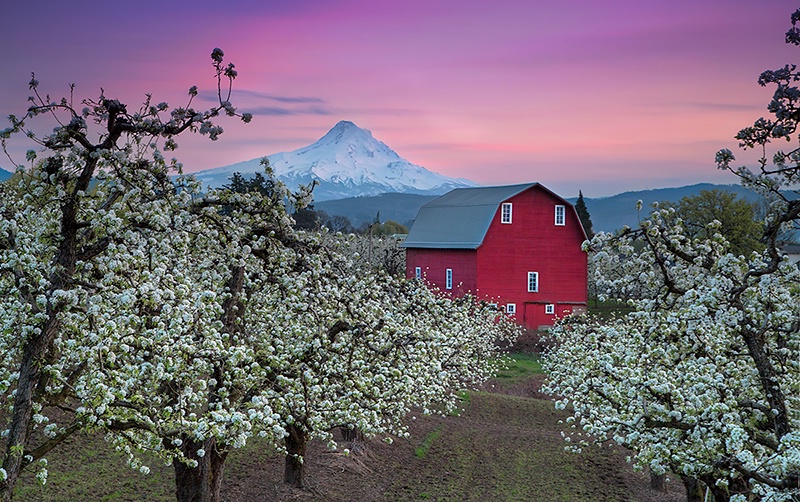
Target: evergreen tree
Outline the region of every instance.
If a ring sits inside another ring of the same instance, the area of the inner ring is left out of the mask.
[[[587,208],[581,191],[579,189],[579,196],[575,205],[575,208],[585,232],[588,239],[592,239],[594,235],[593,226],[590,215]]]

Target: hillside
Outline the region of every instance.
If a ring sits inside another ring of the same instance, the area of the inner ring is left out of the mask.
[[[10,178],[12,174],[12,173],[0,168],[0,182],[4,181]]]
[[[378,212],[382,222],[392,220],[408,226],[416,217],[418,211],[421,206],[438,196],[411,194],[386,193],[369,197],[355,197],[317,202],[313,203],[315,209],[324,211],[330,215],[343,215],[348,217],[353,225],[357,227],[364,223],[373,222]]]
[[[738,185],[718,185],[706,183],[680,187],[626,192],[611,197],[595,198],[583,197],[592,219],[594,230],[612,232],[626,225],[635,227],[638,223],[639,216],[636,209],[636,204],[639,199],[643,202],[642,216],[646,216],[650,211],[652,203],[666,201],[676,202],[685,196],[694,196],[705,190],[719,189],[733,192],[740,196],[749,200],[757,200],[756,194]],[[407,225],[415,218],[420,207],[435,197],[410,194],[383,194],[375,196],[356,197],[315,202],[314,207],[324,211],[331,215],[342,215],[348,217],[355,227],[373,220],[379,211],[382,222],[388,219]],[[576,197],[566,199],[574,204]]]
[[[639,200],[643,202],[641,216],[642,218],[648,215],[654,202],[677,202],[684,197],[698,195],[701,191],[717,189],[735,193],[741,198],[752,201],[758,200],[758,196],[753,192],[738,185],[718,185],[705,183],[679,187],[625,192],[613,196],[601,198],[588,198],[584,193],[584,200],[592,219],[594,230],[612,232],[625,226],[634,227],[638,226],[640,216],[637,212],[636,205]],[[570,202],[574,204],[578,198],[568,198]]]

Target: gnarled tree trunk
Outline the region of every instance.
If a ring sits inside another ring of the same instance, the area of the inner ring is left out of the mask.
[[[651,472],[650,473],[650,487],[655,490],[666,493],[667,490],[666,485],[666,474],[657,475]]]
[[[178,502],[218,502],[222,500],[220,495],[225,461],[227,456],[227,452],[220,452],[217,448],[216,440],[212,438],[201,442],[185,439],[181,447],[185,456],[198,462],[197,467],[191,467],[178,460],[173,460],[176,488],[176,498]],[[205,456],[199,457],[197,453],[202,448]]]
[[[42,377],[41,369],[55,337],[58,327],[55,317],[51,317],[42,334],[32,337],[26,342],[21,363],[18,384],[14,398],[14,405],[7,443],[7,447],[2,466],[6,472],[6,479],[0,483],[0,500],[7,501],[12,501],[14,488],[24,466],[24,452],[28,447],[30,428],[33,412],[35,393]]]
[[[286,428],[289,434],[285,439],[285,444],[287,452],[285,462],[284,482],[298,488],[302,488],[304,484],[305,471],[304,462],[306,454],[308,439],[308,433],[300,426],[293,424]]]
[[[686,490],[687,502],[703,502],[704,496],[703,492],[704,492],[702,483],[697,479],[692,477],[684,476],[680,476]]]

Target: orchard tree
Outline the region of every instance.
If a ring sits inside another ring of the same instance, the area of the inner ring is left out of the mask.
[[[674,218],[681,218],[686,234],[690,237],[705,236],[709,224],[716,221],[720,224],[713,227],[713,231],[721,233],[730,245],[730,252],[739,255],[749,256],[753,251],[763,251],[765,245],[759,240],[763,233],[763,225],[756,219],[757,209],[757,204],[737,198],[736,194],[718,189],[712,190],[702,190],[698,195],[683,197],[675,206]]]
[[[558,407],[572,407],[575,432],[569,437],[582,443],[584,431],[595,440],[611,439],[632,449],[638,466],[649,466],[655,474],[669,469],[685,478],[691,500],[698,500],[694,480],[700,480],[717,501],[796,500],[800,497],[800,302],[798,298],[798,269],[781,254],[777,238],[800,218],[800,202],[796,188],[800,179],[800,152],[797,134],[800,73],[794,65],[762,73],[758,83],[777,87],[768,109],[775,118],[760,119],[737,134],[742,149],[759,148],[762,154],[757,168],[734,167],[735,157],[727,149],[717,153],[717,165],[736,174],[744,185],[770,201],[762,232],[763,252],[747,256],[732,253],[717,220],[706,225],[701,232],[689,232],[671,209],[658,209],[636,229],[626,229],[617,235],[600,234],[590,243],[597,261],[610,262],[625,256],[628,275],[608,280],[609,291],[623,291],[621,281],[646,283],[650,295],[630,302],[636,311],[609,322],[569,319],[554,329],[559,345],[547,358],[546,366],[550,374],[549,391],[559,396]],[[792,28],[785,37],[788,43],[800,46],[800,9],[792,15]],[[775,139],[795,145],[791,151],[778,150],[768,159],[767,150]],[[640,253],[632,253],[636,241],[646,244]]]
[[[267,399],[287,433],[284,444],[286,459],[284,480],[295,486],[303,486],[305,449],[309,440],[318,438],[335,447],[332,431],[341,428],[365,435],[406,435],[403,420],[415,406],[429,412],[439,406],[443,411],[455,407],[457,390],[484,381],[495,371],[498,354],[497,343],[513,338],[515,331],[510,321],[498,318],[498,311],[468,299],[452,300],[439,296],[417,281],[409,281],[358,267],[358,259],[332,241],[325,245],[316,235],[306,234],[310,246],[290,252],[288,260],[302,265],[298,273],[290,275],[278,282],[276,291],[262,290],[275,298],[259,300],[258,304],[275,306],[267,318],[255,309],[245,324],[271,336],[277,350],[267,355],[266,363],[277,375],[270,384]]]
[[[257,432],[276,445],[281,444],[285,434],[270,406],[268,389],[275,379],[274,368],[265,363],[265,355],[277,351],[272,333],[255,328],[264,324],[247,324],[248,316],[271,317],[277,303],[294,299],[268,295],[276,281],[290,280],[297,264],[286,260],[285,249],[305,245],[294,237],[284,203],[288,195],[277,181],[269,195],[255,189],[246,192],[214,191],[199,199],[197,182],[186,181],[178,193],[183,200],[163,216],[164,228],[151,228],[151,234],[126,251],[127,260],[111,254],[102,273],[116,277],[128,287],[106,303],[109,310],[131,312],[127,318],[95,323],[106,327],[85,360],[88,368],[74,384],[81,406],[75,411],[84,421],[104,430],[117,447],[128,453],[132,466],[139,466],[138,451],[155,451],[174,465],[177,500],[219,500],[225,460],[232,449],[241,447]]]
[[[322,233],[325,239],[338,241],[338,245],[350,256],[356,266],[366,271],[378,270],[396,277],[401,277],[405,275],[406,262],[405,257],[405,250],[400,247],[402,241],[390,236],[373,236],[358,234]]]
[[[66,436],[84,425],[79,417],[62,425],[52,420],[52,406],[61,406],[70,396],[74,381],[86,371],[86,365],[72,357],[73,347],[89,347],[89,339],[106,327],[92,324],[92,315],[97,308],[110,316],[103,320],[113,324],[116,315],[130,315],[130,311],[108,312],[106,302],[120,293],[116,274],[97,275],[96,263],[124,250],[126,240],[141,240],[143,231],[161,226],[163,198],[175,190],[168,176],[171,171],[181,171],[176,160],[167,161],[163,153],[177,148],[175,139],[184,132],[198,132],[215,140],[223,130],[213,122],[219,115],[238,115],[230,103],[230,84],[237,75],[233,64],[224,65],[222,50],[216,49],[211,53],[219,91],[217,106],[201,112],[190,106],[198,91],[194,86],[189,91],[189,105],[170,110],[166,103],[153,103],[149,95],[139,110],[130,112],[125,104],[101,94],[97,100],[84,100],[81,107],[68,98],[55,101],[39,93],[39,83],[32,77],[30,105],[24,117],[10,116],[11,127],[0,131],[3,148],[11,136],[21,132],[39,144],[47,156],[37,161],[38,152],[29,151],[27,157],[33,165],[4,186],[0,209],[0,311],[2,318],[0,385],[4,410],[10,421],[3,435],[5,450],[0,468],[0,498],[10,501],[21,469],[37,461]],[[28,124],[38,117],[49,117],[56,125],[53,133],[40,138]],[[39,443],[32,444],[32,432],[42,431]],[[46,470],[40,471],[40,481],[45,482]],[[246,122],[252,118],[247,114],[239,116]]]

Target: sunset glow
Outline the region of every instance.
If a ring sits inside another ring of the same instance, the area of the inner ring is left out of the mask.
[[[736,149],[735,132],[765,114],[772,90],[756,85],[759,72],[799,61],[797,50],[782,42],[797,3],[786,1],[698,0],[593,2],[589,0],[525,1],[301,1],[162,2],[153,0],[111,4],[97,0],[70,2],[34,0],[3,5],[3,77],[0,81],[0,115],[25,113],[29,74],[35,71],[42,90],[57,99],[68,93],[68,83],[76,83],[76,98],[97,97],[100,91],[136,106],[147,93],[174,106],[185,103],[187,89],[195,84],[208,96],[213,90],[209,51],[220,46],[241,74],[235,83],[234,105],[256,116],[249,126],[224,120],[225,133],[218,142],[183,138],[176,154],[190,173],[309,145],[340,120],[352,120],[410,161],[447,176],[463,177],[485,185],[538,181],[569,198],[581,190],[588,198],[609,195],[626,190],[684,185],[698,182],[737,183],[736,177],[714,169],[714,153],[721,148]],[[19,152],[31,147],[21,137],[14,143]],[[0,166],[11,170],[11,163],[3,157]]]

